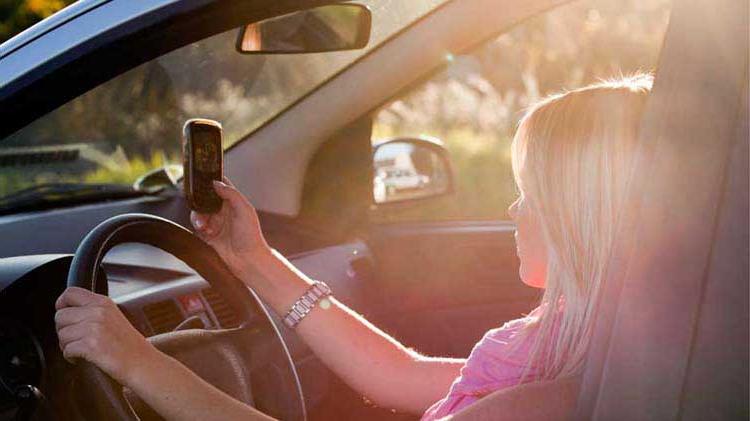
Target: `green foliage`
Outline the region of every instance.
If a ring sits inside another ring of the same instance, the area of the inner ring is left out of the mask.
[[[0,0],[0,44],[28,27],[49,16],[68,5],[73,3],[76,0]]]
[[[66,173],[58,171],[53,171],[32,173],[34,166],[29,166],[26,171],[17,170],[0,172],[0,197],[4,196],[23,189],[37,185],[52,183],[85,183],[98,184],[110,183],[127,185],[131,184],[148,171],[171,164],[181,162],[179,155],[169,155],[162,151],[155,151],[148,157],[135,156],[128,159],[124,164],[116,166],[100,167],[80,174]]]
[[[374,139],[424,134],[440,138],[450,152],[456,178],[456,191],[454,195],[402,206],[387,206],[374,217],[389,220],[440,219],[507,219],[506,210],[516,195],[510,159],[510,143],[518,121],[526,108],[546,95],[567,89],[574,89],[598,80],[641,71],[654,70],[669,14],[669,0],[587,0],[571,3],[527,21],[508,32],[463,55],[446,54],[446,69],[429,80],[381,109],[375,119]]]
[[[15,191],[23,189],[34,185],[35,181],[36,180],[30,179],[21,172],[11,172],[5,173],[0,174],[0,198]]]
[[[179,157],[173,156],[169,158],[163,151],[154,151],[149,158],[144,158],[137,156],[128,160],[126,165],[120,166],[116,168],[111,168],[101,167],[91,172],[85,174],[81,177],[81,181],[87,183],[106,183],[129,184],[133,183],[139,177],[151,170],[165,166],[169,164],[179,162]]]

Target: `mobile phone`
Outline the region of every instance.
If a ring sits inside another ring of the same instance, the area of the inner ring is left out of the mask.
[[[222,200],[216,193],[213,186],[213,180],[223,180],[222,125],[216,121],[196,118],[188,120],[183,127],[183,146],[184,188],[190,208],[201,213],[216,213],[221,209]]]

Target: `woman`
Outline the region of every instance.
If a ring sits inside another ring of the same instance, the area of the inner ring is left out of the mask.
[[[625,192],[636,149],[637,129],[651,83],[650,76],[640,75],[593,85],[547,98],[529,110],[519,125],[512,146],[514,175],[521,194],[509,211],[517,226],[516,237],[522,281],[545,290],[540,305],[527,316],[488,332],[466,360],[422,356],[404,346],[331,297],[323,298],[304,318],[292,321],[299,335],[323,362],[352,387],[381,406],[418,414],[428,421],[456,414],[495,391],[528,382],[579,376],[591,335],[599,288],[603,282],[620,210],[624,207]],[[157,351],[130,324],[109,299],[81,289],[69,288],[58,299],[56,321],[61,348],[66,358],[85,358],[134,391],[166,419],[267,419],[265,415],[215,389],[173,359]],[[249,285],[282,317],[315,282],[292,266],[284,257],[269,247],[263,237],[254,208],[228,181],[214,185],[225,202],[220,212],[212,216],[191,214],[196,233],[220,254],[234,274]]]

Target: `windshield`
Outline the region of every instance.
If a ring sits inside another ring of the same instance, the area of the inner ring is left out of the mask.
[[[0,142],[0,198],[23,189],[50,183],[107,183],[130,184],[149,170],[169,164],[181,164],[181,130],[185,120],[195,117],[215,119],[222,123],[224,130],[224,148],[234,144],[391,36],[447,0],[370,0],[357,2],[368,6],[372,13],[372,33],[368,46],[362,50],[294,55],[242,55],[235,51],[237,28],[178,49],[139,66],[95,88],[42,117]]]

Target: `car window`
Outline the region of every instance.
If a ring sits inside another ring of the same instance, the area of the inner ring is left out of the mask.
[[[455,174],[455,194],[404,206],[376,206],[375,220],[508,219],[506,211],[517,195],[511,169],[510,144],[517,123],[526,107],[548,94],[564,89],[574,89],[599,80],[639,71],[654,71],[669,17],[669,0],[587,0],[570,3],[526,21],[464,55],[447,55],[445,69],[421,85],[384,106],[374,115],[373,144],[392,137],[432,136],[441,139],[449,150]]]
[[[372,29],[370,42],[364,50],[288,55],[243,55],[235,52],[236,28],[178,49],[141,65],[97,87],[33,122],[0,142],[0,197],[31,186],[54,182],[113,183],[129,184],[146,171],[170,163],[181,163],[180,139],[183,122],[188,118],[199,117],[219,120],[224,126],[224,146],[229,147],[281,112],[293,103],[397,32],[440,5],[446,0],[365,0],[357,3],[368,5],[372,13]]]

